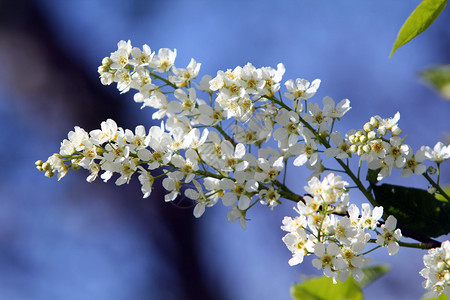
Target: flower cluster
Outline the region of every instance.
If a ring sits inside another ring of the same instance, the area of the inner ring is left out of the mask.
[[[396,218],[390,215],[385,224],[381,226],[382,233],[378,233],[376,229],[383,214],[383,207],[371,208],[369,204],[362,204],[361,213],[355,204],[349,204],[349,197],[346,187],[348,183],[339,176],[329,172],[322,182],[315,177],[311,179],[305,189],[308,193],[297,205],[294,209],[299,215],[295,218],[285,217],[281,228],[288,232],[282,239],[292,253],[292,257],[289,261],[290,266],[301,263],[306,255],[313,254],[317,256],[312,262],[317,269],[323,269],[323,273],[328,277],[332,277],[334,282],[343,281],[351,274],[355,280],[361,281],[365,275],[360,269],[370,263],[371,259],[365,256],[363,252],[368,242],[372,241],[370,231],[377,232],[376,243],[380,246],[387,246],[389,254],[393,255],[398,252],[401,235],[400,229],[396,229]]]
[[[349,131],[344,139],[340,133],[334,131],[331,135],[331,140],[337,146],[327,149],[324,154],[328,157],[346,158],[353,154],[359,155],[362,161],[366,161],[369,169],[375,170],[379,169],[377,180],[381,180],[391,174],[393,168],[402,169],[401,176],[408,177],[414,174],[419,175],[423,174],[428,170],[423,161],[428,160],[436,163],[438,168],[440,163],[450,158],[450,147],[438,142],[433,149],[427,146],[423,146],[418,150],[415,153],[410,145],[404,143],[405,138],[399,136],[402,132],[398,124],[401,114],[397,112],[393,118],[384,119],[379,116],[371,117],[369,122],[366,123],[363,128],[357,131],[353,130]]]
[[[238,221],[245,229],[247,212],[258,203],[273,209],[285,199],[297,202],[297,218],[284,218],[282,229],[288,232],[282,239],[294,256],[288,261],[292,265],[301,263],[305,255],[314,254],[313,264],[335,280],[345,280],[351,272],[356,281],[363,278],[361,268],[370,262],[363,252],[369,242],[387,248],[390,255],[394,255],[399,249],[401,233],[393,216],[385,216],[385,223],[379,221],[383,216],[383,207],[376,207],[372,194],[361,182],[358,169],[357,176],[350,168],[348,159],[355,156],[361,161],[366,161],[369,169],[378,170],[378,181],[386,177],[395,169],[402,169],[402,176],[423,175],[431,184],[429,191],[450,199],[438,185],[440,165],[450,158],[450,147],[438,142],[433,149],[425,145],[415,152],[400,136],[402,132],[398,125],[399,113],[387,120],[375,115],[359,130],[350,130],[345,136],[335,130],[335,123],[341,120],[350,109],[350,102],[347,98],[336,103],[331,97],[324,97],[321,105],[311,101],[321,83],[319,78],[311,82],[300,78],[284,81],[286,92],[282,93],[284,65],[257,68],[249,63],[242,67],[217,72],[216,76],[204,75],[199,84],[194,82],[202,65],[192,58],[185,68],[175,67],[177,51],[165,48],[153,52],[147,44],[141,48],[133,47],[130,41],[119,41],[117,50],[103,60],[98,70],[101,82],[106,85],[115,83],[122,94],[134,89],[133,100],[144,108],[153,108],[153,119],[161,120],[160,125],[147,129],[141,125],[132,130],[120,128],[111,118],[101,124],[100,128],[88,132],[77,126],[61,144],[59,153],[52,155],[45,161],[36,161],[37,168],[50,178],[56,174],[59,181],[69,170],[88,169],[87,181],[91,182],[99,177],[106,182],[114,176],[116,185],[128,183],[135,174],[140,182],[144,199],[150,196],[156,180],[160,180],[167,193],[164,198],[168,203],[182,196],[194,201],[193,215],[199,218],[210,207],[220,202],[228,208],[227,219],[231,222]],[[286,187],[286,166],[305,166],[312,171],[306,190],[308,194],[302,197]],[[347,174],[371,204],[362,204],[361,211],[349,199],[347,182],[333,173],[323,174],[333,170]],[[337,169],[324,162],[325,156],[338,165]],[[426,167],[425,160],[432,162],[435,166]],[[429,176],[438,173],[436,182]],[[206,99],[199,98],[200,92]]]
[[[429,291],[423,297],[427,299],[440,297],[438,296],[443,293],[449,297],[450,297],[450,241],[446,241],[442,243],[441,248],[434,248],[429,250],[428,254],[424,255],[423,259],[425,268],[420,271],[420,274],[427,280],[423,282],[423,287]]]

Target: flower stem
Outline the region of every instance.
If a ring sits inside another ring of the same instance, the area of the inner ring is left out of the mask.
[[[450,202],[450,196],[446,194],[446,193],[431,177],[426,173],[423,174],[423,175],[428,181],[439,193],[440,194],[449,202]]]

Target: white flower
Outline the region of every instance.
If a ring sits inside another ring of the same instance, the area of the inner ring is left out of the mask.
[[[419,272],[426,280],[423,284],[423,287],[429,291],[424,295],[424,299],[436,298],[443,293],[450,298],[450,241],[447,240],[441,244],[441,248],[434,248],[429,250],[428,254],[424,255],[423,260],[426,267]]]
[[[345,115],[351,108],[350,105],[350,100],[346,99],[341,100],[336,106],[334,100],[330,97],[325,97],[323,100],[324,108],[323,110],[325,115],[334,119],[339,119]]]
[[[268,182],[272,182],[276,180],[278,175],[282,172],[281,171],[284,167],[283,157],[272,157],[268,160],[264,158],[258,158],[258,165],[260,169],[260,170],[255,173],[255,178],[257,181],[266,183]]]
[[[89,166],[94,163],[94,159],[98,159],[102,158],[98,155],[97,150],[97,146],[92,143],[91,141],[85,139],[84,143],[85,147],[83,151],[83,157],[82,159],[78,161],[78,165],[83,167],[84,168],[89,169]]]
[[[131,51],[132,47],[130,41],[126,42],[122,40],[118,43],[118,50],[112,53],[111,54],[110,58],[111,58],[112,63],[110,67],[112,69],[121,69],[125,67],[128,64]]]
[[[246,229],[245,216],[245,211],[241,210],[236,206],[233,206],[232,210],[228,211],[226,215],[228,221],[231,223],[237,221],[238,219],[241,227],[241,228],[245,230]]]
[[[235,172],[235,176],[236,182],[228,178],[223,178],[220,183],[221,189],[230,191],[224,193],[222,197],[223,204],[226,206],[231,206],[235,204],[236,200],[238,200],[238,208],[241,210],[245,210],[249,207],[251,199],[249,196],[250,195],[258,190],[258,183],[254,180],[246,180],[245,176],[245,172]]]
[[[98,176],[98,174],[100,170],[100,166],[96,163],[91,163],[88,168],[90,174],[86,179],[89,183],[93,182]]]
[[[378,223],[378,220],[382,217],[383,211],[383,207],[379,206],[378,207],[374,207],[373,212],[372,209],[368,203],[363,203],[362,206],[361,213],[360,226],[367,229],[369,228],[373,230],[375,229]]]
[[[337,271],[346,267],[345,261],[340,257],[341,251],[338,245],[334,243],[329,244],[327,248],[323,243],[319,242],[314,246],[314,254],[318,257],[312,260],[312,265],[318,269],[323,269],[324,275],[328,277],[333,277],[333,281],[336,281]]]
[[[292,232],[296,231],[301,228],[306,228],[307,224],[307,221],[305,216],[304,215],[300,215],[294,218],[285,216],[282,222],[283,226],[282,224],[281,228],[283,231]]]
[[[369,146],[368,150],[369,151],[361,155],[361,160],[367,161],[369,163],[380,158],[384,158],[387,153],[389,152],[390,148],[390,144],[380,139],[374,139],[376,140],[371,140],[365,145]]]
[[[131,87],[132,81],[132,77],[129,70],[124,68],[125,69],[120,69],[115,72],[114,75],[114,79],[117,83],[117,88],[121,93],[122,94],[128,92]]]
[[[314,244],[309,238],[304,229],[298,227],[298,229],[289,233],[285,235],[282,239],[286,246],[292,253],[292,258],[288,262],[290,266],[296,265],[302,263],[305,256],[314,251]]]
[[[378,122],[378,126],[377,131],[379,135],[383,136],[387,134],[388,130],[390,130],[393,135],[399,135],[393,133],[398,133],[399,128],[398,130],[397,122],[398,122],[400,118],[400,114],[398,111],[394,116],[393,118],[382,119],[381,117],[377,116],[375,116]]]
[[[57,171],[58,172],[57,177],[58,181],[63,177],[65,176],[69,169],[69,167],[68,166],[64,164],[62,157],[58,154],[53,154],[55,155],[50,156],[47,161],[46,164],[48,164],[48,168],[44,168],[45,174],[45,176],[49,177],[53,176],[55,171]]]
[[[115,121],[111,119],[102,122],[101,125],[101,129],[97,129],[92,131],[89,133],[91,141],[96,145],[100,145],[106,142],[114,141],[117,137],[118,129],[117,125]]]
[[[214,91],[212,92],[219,90],[224,87],[225,84],[224,79],[224,72],[220,70],[217,72],[217,76],[214,78],[209,80],[209,90]]]
[[[223,109],[218,105],[217,105],[213,108],[209,105],[204,102],[203,100],[197,99],[198,105],[198,110],[199,116],[198,114],[197,119],[198,123],[209,126],[212,126],[225,119],[225,117]]]
[[[144,126],[140,125],[138,125],[135,129],[135,130],[134,134],[132,131],[128,129],[125,130],[125,134],[124,137],[127,142],[129,145],[131,151],[137,151],[144,148],[149,145],[145,145],[146,137],[146,130]]]
[[[180,127],[177,127],[172,130],[171,135],[172,139],[168,146],[169,150],[173,152],[182,149],[186,149],[188,146],[189,141],[185,139],[186,134],[184,130]]]
[[[173,67],[173,72],[177,77],[173,78],[175,79],[170,81],[174,82],[177,86],[181,87],[184,87],[188,85],[193,79],[197,77],[198,74],[200,69],[201,63],[198,63],[192,58],[189,64],[185,69]]]
[[[173,65],[174,64],[177,53],[176,49],[172,50],[165,48],[161,48],[158,52],[158,53],[149,64],[151,68],[153,68],[155,72],[158,72],[163,73],[168,71]]]
[[[210,82],[212,78],[211,75],[204,75],[201,80],[199,86],[198,84],[194,82],[194,84],[198,89],[206,92],[210,94],[214,93],[213,92],[210,88],[210,86],[209,82]]]
[[[263,95],[273,96],[280,89],[280,85],[279,83],[281,80],[285,72],[285,66],[281,63],[280,62],[277,66],[277,70],[274,69],[270,67],[265,67],[261,68],[261,74],[262,80],[266,81],[264,88],[258,91],[258,95],[264,96]]]
[[[327,157],[335,157],[338,159],[343,159],[348,158],[351,153],[350,148],[350,144],[348,140],[348,136],[354,133],[351,131],[346,135],[346,139],[344,140],[339,132],[335,131],[336,132],[331,133],[330,137],[334,145],[336,145],[336,149],[332,147],[325,150],[324,155]]]
[[[176,198],[180,193],[180,189],[183,184],[180,180],[184,179],[184,175],[180,172],[175,171],[177,172],[168,173],[167,177],[163,179],[163,180],[162,184],[165,189],[171,193],[165,195],[165,201],[167,202],[175,200]]]
[[[233,130],[234,134],[234,138],[237,142],[245,144],[259,144],[264,141],[268,141],[272,133],[272,129],[269,123],[259,119],[258,117],[254,117],[249,120],[247,127],[245,129],[238,125],[232,125]]]
[[[242,85],[245,89],[248,94],[256,94],[260,92],[264,87],[266,83],[265,82],[262,78],[262,73],[260,69],[256,69],[251,63],[248,63],[241,69],[240,76],[242,83]]]
[[[196,202],[196,206],[195,206],[193,211],[193,215],[197,218],[201,217],[204,212],[206,207],[210,207],[214,205],[217,201],[217,198],[212,197],[208,197],[204,192],[200,184],[195,180],[193,180],[194,185],[196,189],[196,190],[192,189],[188,189],[185,191],[185,195]]]
[[[61,144],[60,150],[60,154],[64,156],[68,155],[72,155],[75,151],[83,151],[84,149],[83,141],[84,141],[89,139],[88,133],[83,129],[77,126],[75,126],[74,131],[70,131],[68,134],[68,140],[64,140]]]
[[[389,255],[395,255],[399,251],[400,247],[398,243],[402,236],[400,229],[396,229],[397,221],[394,216],[390,215],[386,220],[385,224],[381,225],[381,229],[382,233],[377,236],[376,243],[381,246],[387,246]]]
[[[122,161],[121,162],[116,164],[117,168],[116,170],[120,175],[120,177],[116,180],[115,184],[119,186],[126,183],[128,184],[131,179],[132,176],[136,170],[136,165],[134,159],[128,158],[127,158]]]
[[[269,186],[268,189],[261,189],[259,193],[260,200],[260,204],[267,205],[272,209],[279,204],[281,204],[280,199],[279,201],[280,195],[277,191],[273,186]]]
[[[152,190],[152,186],[154,181],[154,177],[149,173],[151,172],[146,171],[142,166],[138,166],[138,170],[140,174],[138,177],[139,180],[141,184],[142,185],[141,190],[144,195],[143,194],[143,198],[148,198],[150,195]]]
[[[145,101],[143,107],[148,106],[158,109],[152,116],[153,119],[161,119],[167,115],[169,116],[177,113],[181,112],[183,108],[179,101],[168,101],[166,96],[160,92],[155,91],[149,99]]]
[[[426,166],[422,164],[421,164],[425,159],[425,152],[422,150],[418,150],[414,156],[411,151],[407,153],[409,154],[406,156],[406,161],[401,174],[404,177],[408,177],[414,174],[419,175],[420,175],[426,172]]]
[[[304,216],[313,215],[317,212],[318,212],[320,207],[323,203],[323,198],[322,200],[320,196],[309,197],[311,196],[307,195],[303,196],[303,200],[298,202],[296,208],[294,208],[300,215]]]
[[[208,129],[203,130],[203,131],[200,135],[200,131],[198,128],[194,128],[188,133],[186,137],[187,141],[186,143],[188,148],[196,150],[204,144],[207,138],[209,133]]]
[[[294,140],[296,140],[298,136],[299,132],[299,115],[293,111],[289,111],[282,107],[279,112],[275,118],[275,121],[281,126],[274,131],[273,135],[274,139],[278,141],[290,138],[292,135]]]
[[[152,61],[154,54],[149,46],[145,44],[142,49],[142,51],[140,48],[136,47],[132,48],[131,52],[131,56],[134,58],[130,60],[130,64],[137,66],[146,66]]]
[[[181,103],[182,111],[186,114],[190,114],[195,107],[196,103],[196,90],[193,88],[189,88],[188,91],[188,95],[184,90],[180,89],[175,90],[174,95],[175,97],[181,101]]]
[[[345,281],[351,272],[353,277],[357,282],[361,282],[364,278],[365,274],[362,270],[362,268],[370,263],[371,259],[359,254],[360,252],[364,250],[365,244],[353,243],[350,247],[346,246],[343,247],[341,257],[347,262],[347,266],[339,271],[338,277],[341,282]]]
[[[402,140],[399,136],[395,136],[390,138],[390,144],[391,146],[389,151],[384,159],[386,163],[390,165],[394,165],[397,168],[403,168],[406,162],[406,158],[412,150],[411,147],[405,144],[402,144]]]
[[[346,245],[350,245],[352,241],[355,237],[357,235],[357,231],[355,227],[351,225],[351,221],[349,217],[345,216],[338,221],[336,226],[335,229],[335,235],[338,240],[342,243]]]
[[[139,67],[136,67],[134,72],[131,76],[131,79],[130,88],[138,90],[140,92],[149,93],[151,89],[155,89],[156,87],[152,82],[151,78],[150,73],[147,69],[142,66],[138,66]],[[139,100],[134,95],[134,101],[139,102],[135,100]]]
[[[248,166],[248,162],[242,159],[246,152],[245,146],[240,143],[234,147],[228,140],[224,140],[221,144],[221,148],[223,155],[222,159],[220,162],[221,170],[228,172],[235,171],[241,171],[245,170]]]
[[[433,149],[427,146],[422,146],[420,150],[424,151],[425,158],[431,161],[433,161],[439,164],[446,160],[450,158],[450,146],[445,146],[442,142],[438,142],[434,147]]]
[[[317,145],[312,138],[311,138],[304,136],[305,138],[305,144],[299,143],[295,144],[293,147],[291,147],[289,151],[294,154],[301,154],[295,158],[294,163],[293,161],[294,166],[301,166],[305,164],[305,163],[309,161],[310,165],[313,166],[321,160],[317,151],[318,149]]]
[[[192,149],[187,149],[185,153],[186,160],[181,155],[175,154],[172,157],[171,162],[180,172],[184,174],[185,178],[184,183],[188,183],[194,179],[195,175],[193,172],[199,170],[198,163],[198,157],[196,152]]]
[[[284,94],[288,99],[295,100],[299,100],[303,99],[306,100],[312,97],[316,92],[320,85],[321,80],[315,79],[311,84],[308,80],[299,78],[295,80],[295,82],[291,79],[285,82],[286,87],[289,92]]]

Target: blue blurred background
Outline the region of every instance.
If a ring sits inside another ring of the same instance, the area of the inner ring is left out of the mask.
[[[317,275],[309,259],[299,266],[289,267],[290,254],[282,242],[281,219],[286,215],[293,216],[292,203],[287,202],[271,211],[263,207],[252,209],[246,231],[225,220],[226,209],[218,205],[208,210],[202,218],[194,220],[190,203],[164,204],[161,191],[155,191],[149,199],[143,199],[136,179],[128,185],[119,187],[99,181],[89,184],[85,182],[86,172],[70,174],[60,182],[46,178],[34,168],[34,162],[59,151],[59,143],[76,124],[90,131],[107,118],[114,118],[123,128],[132,128],[140,124],[152,126],[151,110],[140,110],[129,95],[119,95],[115,88],[101,86],[96,70],[102,58],[115,51],[118,40],[131,40],[135,47],[146,43],[154,50],[164,47],[178,49],[177,66],[186,66],[191,57],[202,63],[201,76],[251,62],[258,67],[284,63],[287,70],[284,78],[320,78],[322,82],[316,101],[327,95],[337,100],[349,98],[353,107],[340,126],[342,130],[361,127],[373,115],[389,117],[401,111],[400,127],[408,134],[407,142],[415,148],[448,140],[450,104],[442,99],[419,80],[418,73],[426,67],[450,62],[450,16],[448,8],[426,32],[388,58],[391,47],[402,24],[420,0],[389,1],[317,1],[295,0],[226,1],[64,0],[17,0],[0,3],[0,124],[1,128],[0,161],[0,299],[218,299],[290,299],[289,288],[305,275]],[[372,258],[375,263],[389,263],[392,268],[390,273],[366,288],[366,299],[418,299],[424,292],[421,286],[422,251],[402,249],[396,257],[389,257],[385,251],[374,252]],[[288,184],[300,193],[310,171],[291,168]],[[403,179],[396,174],[390,182],[427,188],[423,178]],[[441,182],[450,183],[449,168],[443,171]],[[355,193],[353,201],[360,201]]]

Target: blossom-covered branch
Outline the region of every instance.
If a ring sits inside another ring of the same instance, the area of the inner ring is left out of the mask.
[[[122,129],[111,118],[102,123],[99,128],[88,132],[77,126],[61,144],[59,153],[50,156],[46,162],[38,161],[36,167],[50,177],[56,174],[59,181],[69,170],[88,169],[87,181],[92,182],[99,176],[105,182],[115,176],[116,185],[127,184],[136,173],[144,198],[150,197],[155,180],[162,180],[162,185],[167,191],[164,201],[172,201],[183,195],[195,202],[194,216],[199,217],[210,207],[220,202],[230,208],[226,216],[230,222],[238,221],[245,229],[247,212],[259,203],[273,209],[284,199],[296,201],[297,218],[284,218],[282,229],[288,232],[282,239],[293,255],[289,263],[294,265],[302,262],[305,255],[316,255],[313,265],[335,280],[344,280],[351,274],[358,281],[364,277],[361,268],[371,261],[365,254],[381,247],[387,247],[389,255],[395,255],[401,246],[409,245],[400,241],[402,236],[395,217],[383,213],[370,189],[365,187],[360,176],[361,163],[365,161],[368,169],[376,171],[377,181],[385,179],[397,168],[403,176],[422,175],[431,183],[430,191],[450,200],[439,185],[440,165],[450,158],[450,147],[438,143],[433,149],[424,146],[415,152],[407,145],[398,124],[401,115],[397,112],[393,118],[374,116],[358,130],[353,129],[344,134],[334,130],[335,123],[341,120],[350,109],[350,101],[345,99],[337,103],[330,97],[324,97],[322,105],[311,101],[320,85],[320,80],[290,79],[284,83],[286,91],[282,93],[282,81],[285,70],[284,64],[278,64],[276,69],[269,67],[256,68],[251,64],[224,71],[218,71],[215,77],[205,75],[199,84],[192,82],[199,74],[201,64],[192,59],[186,68],[175,67],[176,51],[164,48],[155,53],[146,44],[142,48],[132,47],[130,41],[119,41],[117,50],[103,60],[98,70],[102,84],[108,85],[115,83],[122,94],[134,89],[134,101],[144,108],[151,107],[153,111],[152,118],[162,122],[148,129],[138,125],[134,130]],[[305,195],[295,193],[279,180],[281,173],[286,179],[286,166],[292,164],[297,167],[305,166],[311,171]],[[360,209],[350,202],[348,182],[333,172],[345,174],[361,192],[369,203],[363,203]],[[359,170],[353,171],[347,161],[355,157],[359,162]],[[154,169],[163,169],[163,174],[155,176]],[[366,245],[374,243],[374,248],[366,250]],[[436,165],[427,167],[425,161]],[[207,100],[199,97],[200,92]]]

